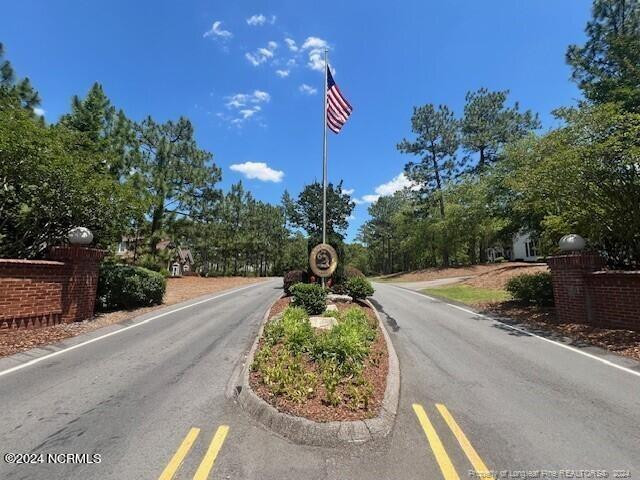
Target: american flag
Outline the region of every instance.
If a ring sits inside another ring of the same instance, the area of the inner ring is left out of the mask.
[[[340,91],[333,78],[330,70],[327,66],[327,89],[326,108],[327,106],[326,119],[328,128],[335,133],[339,133],[342,127],[346,122],[350,115],[353,109],[352,107],[344,97]]]

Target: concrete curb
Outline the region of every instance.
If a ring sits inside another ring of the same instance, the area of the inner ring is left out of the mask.
[[[239,378],[240,384],[235,388],[236,398],[241,407],[264,425],[282,436],[296,443],[315,446],[335,447],[347,444],[361,443],[386,437],[392,430],[397,412],[400,389],[400,374],[398,357],[389,336],[375,307],[367,299],[367,304],[373,309],[385,339],[389,356],[389,365],[386,389],[379,416],[366,420],[322,423],[280,412],[254,393],[249,384],[250,368],[271,309],[266,311],[257,337],[250,350]]]

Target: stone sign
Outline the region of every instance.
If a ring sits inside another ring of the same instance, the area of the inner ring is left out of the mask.
[[[311,268],[314,274],[322,278],[330,277],[334,272],[337,266],[338,258],[335,249],[328,244],[322,243],[317,245],[312,249],[309,260]]]

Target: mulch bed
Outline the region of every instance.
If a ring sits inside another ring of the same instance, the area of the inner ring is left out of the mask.
[[[585,324],[571,323],[560,323],[557,318],[553,307],[524,306],[514,302],[500,302],[502,303],[484,304],[482,312],[512,319],[533,329],[551,333],[570,338],[575,345],[591,345],[603,348],[620,355],[640,361],[640,332],[629,330],[601,328]]]
[[[0,357],[14,354],[37,347],[54,343],[110,325],[124,321],[160,308],[204,295],[228,289],[263,281],[263,278],[229,277],[206,278],[194,276],[179,278],[168,278],[167,283],[167,288],[163,304],[130,310],[123,310],[96,314],[93,319],[77,323],[51,325],[37,328],[0,328]]]
[[[269,318],[273,318],[275,316],[279,314],[283,311],[290,305],[291,301],[291,297],[282,297],[275,302],[272,306],[269,314]]]
[[[371,352],[364,364],[363,377],[370,382],[373,388],[373,395],[369,403],[368,409],[351,410],[347,402],[347,389],[345,385],[341,385],[337,390],[344,399],[337,407],[325,403],[326,392],[321,380],[312,396],[303,403],[298,404],[280,396],[274,396],[261,381],[259,372],[252,371],[249,378],[251,387],[258,396],[282,412],[320,422],[364,420],[378,415],[384,398],[388,369],[388,353],[384,337],[378,324],[376,340],[371,344]],[[270,318],[286,308],[289,302],[283,302],[289,298],[285,297],[277,302],[271,310]],[[320,374],[317,364],[305,356],[307,370]],[[375,314],[369,306],[363,303],[357,303],[366,313],[369,318],[377,321]],[[335,302],[340,311],[350,308],[355,303],[347,302]],[[264,340],[260,339],[258,348],[262,348]]]

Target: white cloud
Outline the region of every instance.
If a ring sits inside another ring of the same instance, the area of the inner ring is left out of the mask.
[[[299,91],[305,94],[310,95],[314,95],[317,93],[317,89],[304,83],[299,86]]]
[[[44,109],[37,107],[36,106],[33,110],[36,115],[40,116],[44,116],[46,112]]]
[[[323,39],[316,37],[308,37],[300,48],[308,53],[308,61],[307,66],[313,70],[322,71],[324,70],[324,50],[329,48],[328,43]]]
[[[400,173],[390,181],[380,185],[375,188],[375,194],[370,194],[362,196],[362,201],[368,203],[372,203],[378,200],[382,196],[390,196],[397,192],[406,188],[413,190],[417,190],[419,186],[407,178],[404,173]]]
[[[348,189],[342,188],[341,193],[343,194],[352,195],[354,193],[355,189]]]
[[[241,93],[235,94],[227,98],[226,106],[229,108],[234,108],[238,109],[245,106],[249,104],[254,104],[265,103],[270,101],[270,94],[264,91],[258,90],[254,90],[254,93]]]
[[[249,118],[262,109],[259,105],[256,105],[252,107],[251,108],[239,110],[239,112],[242,116],[244,120],[245,119]]]
[[[262,110],[261,104],[269,102],[271,97],[267,92],[259,90],[255,90],[251,93],[238,93],[226,98],[225,106],[234,112],[230,117],[219,112],[217,115],[220,119],[227,121],[236,126],[241,127],[243,122],[249,119]]]
[[[347,219],[348,220],[354,220],[357,218],[352,214],[348,216]]]
[[[271,15],[268,19],[264,14],[255,14],[250,17],[246,19],[247,24],[251,26],[259,26],[263,25],[267,22],[273,25],[275,22],[277,17],[275,15]]]
[[[294,40],[290,38],[285,38],[285,42],[287,45],[290,51],[297,52],[299,49]]]
[[[278,46],[278,44],[274,41],[269,41],[266,47],[258,48],[255,52],[251,53],[245,53],[245,57],[253,66],[257,66],[261,64],[274,57],[274,53]]]
[[[269,102],[270,100],[270,95],[266,92],[258,90],[254,90],[251,100],[254,103]]]
[[[266,21],[266,17],[262,14],[255,14],[250,17],[250,18],[246,19],[247,24],[252,26],[256,26],[263,25]]]
[[[366,203],[372,203],[377,201],[380,197],[380,195],[368,194],[369,195],[365,195],[362,197],[362,201]]]
[[[263,181],[268,181],[277,183],[281,181],[284,175],[284,171],[275,170],[271,168],[264,162],[252,162],[248,161],[241,164],[234,164],[230,166],[230,169],[241,173],[249,179],[257,179]]]
[[[352,200],[356,205],[360,205],[360,204],[364,203],[364,201],[357,198],[352,198]]]
[[[280,70],[276,70],[276,74],[280,77],[283,78],[288,77],[290,73],[290,70],[286,69],[281,69],[283,70],[278,69]]]
[[[230,31],[221,29],[222,21],[215,21],[212,26],[211,29],[204,33],[203,36],[205,38],[210,36],[214,37],[218,37],[222,39],[229,39],[234,35]]]
[[[415,189],[416,185],[406,177],[404,173],[400,173],[390,181],[376,187],[375,191],[378,195],[385,196],[392,195],[396,192],[405,188],[410,188]]]

